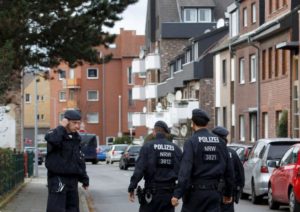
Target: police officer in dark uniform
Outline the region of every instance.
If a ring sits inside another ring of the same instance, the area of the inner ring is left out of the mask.
[[[233,165],[234,171],[234,179],[233,199],[234,202],[230,203],[229,204],[225,204],[221,203],[221,211],[224,212],[234,212],[234,203],[235,202],[238,204],[239,200],[242,190],[244,186],[245,179],[244,174],[244,170],[243,165],[240,159],[235,151],[229,147],[228,146],[228,150],[231,161]],[[228,143],[227,136],[229,132],[226,128],[219,126],[217,126],[211,131],[215,134],[224,140],[226,144]]]
[[[131,178],[128,190],[129,194],[129,199],[132,203],[134,200],[134,192],[140,180],[144,177],[145,182],[143,191],[139,186],[137,192],[140,205],[139,212],[174,212],[174,208],[171,204],[171,200],[175,185],[178,175],[180,162],[182,155],[181,149],[175,144],[166,139],[166,135],[170,133],[169,129],[166,123],[162,121],[157,121],[154,126],[154,133],[155,139],[144,143],[140,151],[138,159],[135,166],[135,170]]]
[[[172,200],[172,205],[179,205],[178,200],[183,196],[183,201],[182,212],[219,212],[220,208],[221,194],[219,190],[221,179],[224,179],[227,186],[223,198],[224,203],[229,203],[232,201],[233,169],[225,143],[217,136],[213,134],[207,129],[207,125],[210,119],[207,113],[200,109],[194,109],[192,112],[192,127],[194,131],[192,137],[185,142],[178,180],[178,187],[174,192]]]
[[[80,129],[81,117],[80,113],[75,110],[69,110],[64,113],[64,118],[61,122],[61,125],[56,128],[51,130],[46,134],[45,139],[47,142],[47,152],[45,165],[48,170],[48,195],[47,212],[79,212],[78,181],[82,183],[83,188],[86,189],[89,185],[89,179],[86,172],[86,168],[84,158],[80,150],[80,146],[81,138],[77,131]]]

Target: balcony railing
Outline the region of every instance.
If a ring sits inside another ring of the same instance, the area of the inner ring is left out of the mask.
[[[145,73],[145,61],[144,59],[140,60],[142,59],[134,59],[132,62],[132,73]]]
[[[136,86],[132,88],[132,99],[135,100],[145,100],[145,87],[141,86]]]
[[[63,85],[64,88],[80,88],[81,84],[81,80],[80,78],[77,78],[73,79],[66,79]]]
[[[156,70],[161,68],[160,59],[160,58],[159,54],[155,53],[151,54],[148,54],[145,59],[145,67],[146,71],[149,70]]]
[[[145,86],[145,98],[148,99],[152,99],[157,97],[157,84],[149,84]]]
[[[72,109],[70,108],[77,109],[78,108],[78,104],[77,101],[72,100],[68,100],[67,103],[67,108]]]

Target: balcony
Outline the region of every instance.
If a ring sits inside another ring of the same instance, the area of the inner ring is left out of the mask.
[[[141,86],[136,86],[132,88],[132,99],[135,100],[145,100],[145,87]]]
[[[147,113],[146,118],[146,127],[150,129],[153,129],[155,123],[160,120],[164,120],[169,127],[171,126],[170,113],[169,115],[168,111],[162,111],[160,112],[155,112]]]
[[[132,62],[132,73],[145,73],[145,60],[138,59],[134,59]]]
[[[145,86],[145,98],[148,99],[152,99],[157,97],[157,84],[149,84]]]
[[[173,107],[170,108],[170,112],[171,122],[173,124],[179,123],[183,120],[185,120],[188,118],[190,119],[192,116],[192,110],[198,108],[199,108],[199,102],[196,100],[183,100],[179,101],[175,101]]]
[[[149,70],[155,70],[160,69],[161,65],[160,64],[160,58],[159,54],[155,53],[151,54],[148,54],[145,59],[145,67],[146,71]]]
[[[73,79],[66,79],[63,85],[63,88],[74,88],[72,89],[77,88],[79,89],[81,84],[81,80],[80,78],[77,78]]]
[[[145,126],[146,124],[146,114],[144,113],[133,113],[132,118],[132,126],[134,127]]]
[[[76,101],[72,100],[68,100],[67,103],[67,108],[69,109],[73,108],[74,109],[78,109],[78,103]]]

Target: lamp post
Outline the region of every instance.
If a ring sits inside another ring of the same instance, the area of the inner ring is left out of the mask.
[[[119,102],[118,106],[119,104],[119,111],[118,116],[119,114],[119,120],[117,121],[119,121],[118,136],[119,137],[123,136],[122,135],[121,128],[121,98],[122,98],[120,94],[118,97]]]
[[[34,135],[35,153],[34,171],[34,176],[37,177],[38,177],[38,147],[37,143],[38,141],[37,137],[38,133],[38,126],[37,128],[38,123],[37,116],[38,112],[38,108],[37,95],[38,97],[37,90],[38,90],[37,87],[37,70],[35,67],[34,74],[34,94],[35,98],[34,113]]]

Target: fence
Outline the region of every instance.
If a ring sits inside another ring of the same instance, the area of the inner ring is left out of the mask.
[[[8,150],[1,150],[0,148],[0,197],[4,194],[10,191],[16,187],[18,185],[23,182],[24,182],[24,157],[23,153],[16,154]]]

